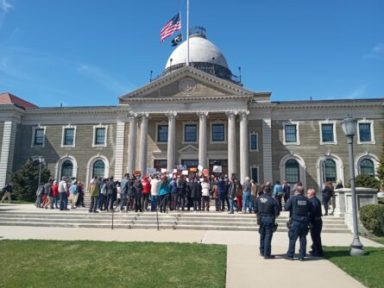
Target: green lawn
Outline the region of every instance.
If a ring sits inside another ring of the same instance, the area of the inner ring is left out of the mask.
[[[51,241],[29,240],[1,240],[0,245],[0,287],[115,287],[144,288],[157,287],[225,287],[226,261],[226,246],[218,245],[186,244],[172,243],[147,243],[131,242],[127,243],[113,242],[78,241]]]
[[[332,262],[342,269],[347,273],[362,283],[366,286],[372,288],[384,288],[384,248],[364,248],[365,251],[367,251],[367,255],[363,256],[357,256],[353,257],[349,255],[349,247],[325,247],[325,257]]]

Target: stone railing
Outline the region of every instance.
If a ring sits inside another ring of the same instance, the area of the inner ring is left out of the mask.
[[[349,229],[352,231],[352,194],[350,188],[335,189],[335,202],[336,202],[334,214],[338,216],[344,217],[344,220]],[[356,187],[357,206],[358,212],[361,207],[370,204],[378,204],[377,195],[377,191],[376,189],[361,187]],[[358,226],[361,226],[360,222]]]

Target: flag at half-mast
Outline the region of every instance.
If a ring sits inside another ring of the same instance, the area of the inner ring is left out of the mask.
[[[166,38],[170,36],[175,32],[181,30],[181,24],[180,13],[179,13],[176,15],[168,21],[167,22],[163,27],[160,32],[160,41],[163,42]]]

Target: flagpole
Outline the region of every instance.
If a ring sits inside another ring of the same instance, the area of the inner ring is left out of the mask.
[[[189,0],[187,0],[187,22],[186,20],[187,24],[186,26],[187,32],[186,30],[187,42],[187,60],[186,65],[189,66],[189,47],[190,49],[189,44]]]

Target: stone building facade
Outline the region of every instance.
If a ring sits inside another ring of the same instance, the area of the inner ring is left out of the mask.
[[[72,107],[60,107],[40,108],[8,93],[0,94],[0,134],[1,144],[0,167],[0,187],[9,181],[11,174],[32,157],[41,157],[57,179],[64,175],[74,177],[88,183],[93,176],[113,176],[119,180],[125,172],[141,171],[145,175],[150,168],[166,168],[170,171],[179,166],[211,168],[215,165],[222,166],[223,172],[229,175],[235,174],[242,179],[249,176],[259,182],[287,179],[291,183],[302,181],[304,186],[320,188],[324,180],[348,182],[349,176],[347,141],[341,129],[341,121],[349,115],[357,119],[357,134],[354,140],[356,174],[376,174],[383,145],[384,119],[384,99],[371,99],[270,102],[271,92],[256,92],[245,89],[230,71],[224,56],[204,35],[192,35],[190,39],[190,64],[186,65],[186,42],[177,47],[168,60],[163,74],[143,87],[120,97],[118,106]]]

